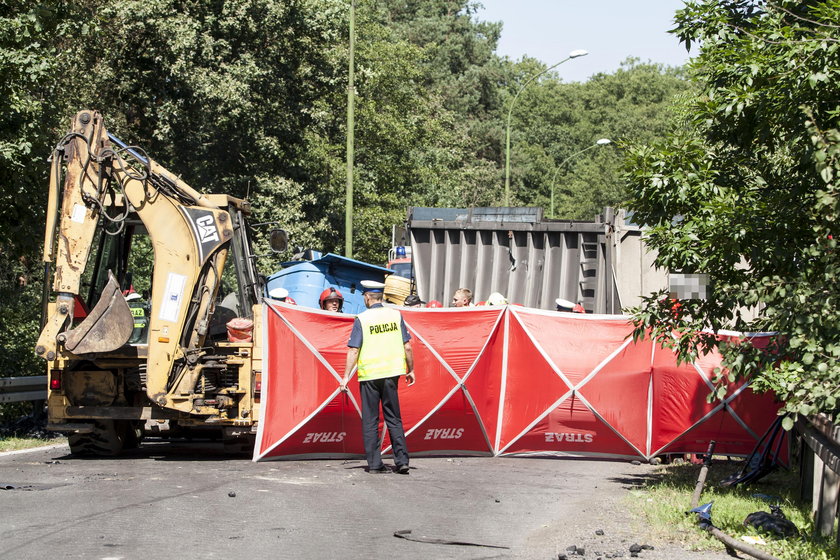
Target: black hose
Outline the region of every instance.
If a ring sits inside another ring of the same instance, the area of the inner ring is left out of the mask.
[[[750,546],[728,535],[712,525],[708,525],[704,528],[727,547],[749,555],[759,560],[779,560],[778,558],[765,552]]]
[[[709,517],[703,518],[697,514],[700,527],[708,532],[724,544],[728,552],[735,550],[751,556],[759,560],[779,560],[778,558],[758,549],[750,546],[728,535],[713,525]],[[716,443],[715,441],[711,441],[708,448],[695,488],[691,503],[691,508],[694,509],[699,505],[699,501],[706,479],[708,471],[712,461],[712,457]]]
[[[699,505],[699,501],[706,479],[709,468],[711,466],[712,458],[716,444],[715,440],[711,440],[704,459],[704,461],[694,491],[691,502],[691,509],[695,508]]]

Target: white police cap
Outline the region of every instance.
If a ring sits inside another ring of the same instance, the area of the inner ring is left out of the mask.
[[[562,308],[566,308],[570,310],[576,305],[572,302],[561,298],[556,298],[555,302],[557,306]]]
[[[363,280],[360,282],[364,292],[381,292],[385,289],[385,284],[381,282],[370,280]]]
[[[289,293],[287,289],[280,287],[276,287],[269,291],[269,296],[274,299],[283,300],[288,297]]]

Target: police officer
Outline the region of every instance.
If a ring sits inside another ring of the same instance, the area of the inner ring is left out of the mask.
[[[555,301],[557,311],[565,312],[582,313],[586,313],[585,309],[579,300],[578,303],[575,303],[558,297]]]
[[[276,287],[269,291],[269,297],[288,304],[296,305],[296,301],[290,296],[288,290],[284,288],[280,287]]]
[[[378,427],[380,402],[392,444],[397,473],[409,475],[409,459],[401,417],[398,396],[398,382],[400,376],[405,375],[408,386],[414,385],[413,357],[410,345],[410,338],[400,313],[396,308],[384,307],[382,303],[384,284],[372,281],[362,281],[365,305],[369,309],[356,316],[348,343],[349,347],[341,390],[346,391],[346,386],[353,367],[357,366],[362,403],[362,418],[363,438],[369,473],[386,473],[391,471],[382,462]]]

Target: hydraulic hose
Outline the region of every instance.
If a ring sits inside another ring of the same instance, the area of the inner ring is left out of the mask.
[[[707,531],[720,541],[729,549],[733,549],[753,557],[759,560],[779,560],[778,558],[765,552],[750,546],[743,542],[733,538],[710,524],[704,527]]]
[[[709,445],[695,487],[691,502],[691,509],[695,508],[699,505],[699,501],[707,476],[708,471],[711,465],[713,455],[716,443],[713,439]]]
[[[712,524],[710,517],[704,518],[699,514],[697,514],[699,521],[700,527],[705,530],[724,544],[728,551],[735,550],[751,556],[759,560],[779,560],[778,558],[751,546],[730,536],[719,529]],[[694,509],[698,507],[700,498],[712,460],[712,457],[716,443],[715,441],[711,441],[704,459],[703,465],[700,471],[691,502],[691,508]]]

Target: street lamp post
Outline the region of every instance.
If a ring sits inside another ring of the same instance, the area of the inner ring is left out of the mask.
[[[355,0],[350,0],[349,31],[348,85],[347,92],[347,126],[346,149],[346,189],[345,212],[345,256],[349,258],[353,257],[353,192],[354,158],[354,63],[355,25]]]
[[[601,146],[609,145],[613,142],[607,138],[601,138],[591,145],[572,154],[566,158],[559,164],[554,173],[551,180],[550,185],[551,190],[550,195],[550,216],[553,220],[555,217],[555,181],[559,172],[565,165],[568,162],[573,158],[591,149]]]
[[[541,76],[569,60],[587,55],[589,53],[585,50],[573,50],[566,58],[538,73],[530,77],[519,89],[511,100],[507,116],[506,129],[505,156],[505,206],[510,206],[510,128],[512,112],[513,108],[518,97],[527,86]]]

